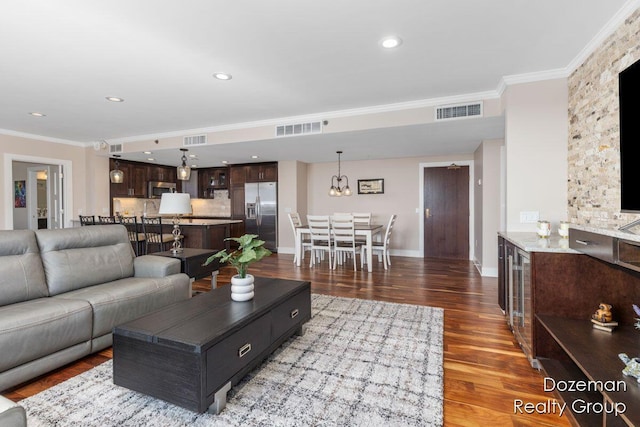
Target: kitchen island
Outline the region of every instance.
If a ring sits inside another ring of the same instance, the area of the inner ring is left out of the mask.
[[[244,222],[242,220],[220,219],[180,219],[180,226],[181,232],[184,237],[183,247],[205,249],[221,250],[230,248],[230,242],[223,240],[229,237],[239,237],[233,231]],[[170,233],[173,227],[169,218],[163,218],[163,231]]]

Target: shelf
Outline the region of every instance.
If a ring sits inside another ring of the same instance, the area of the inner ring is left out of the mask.
[[[631,357],[638,356],[640,352],[640,333],[631,326],[620,326],[611,333],[594,329],[589,320],[576,320],[544,315],[536,315],[538,320],[542,326],[569,356],[572,362],[543,361],[543,366],[550,376],[557,380],[572,380],[579,379],[593,381],[599,381],[610,384],[620,381],[626,383],[626,392],[620,386],[611,391],[604,390],[600,392],[608,402],[618,402],[626,404],[626,412],[618,417],[629,425],[640,425],[640,385],[635,378],[626,377],[622,373],[625,364],[618,358],[618,353],[626,353]],[[567,395],[569,408],[575,397]],[[542,358],[546,355],[536,355]]]
[[[579,381],[585,381],[586,377],[575,364],[557,361],[557,360],[538,358],[538,361],[547,376],[555,379]],[[567,405],[567,409],[569,409],[570,403],[579,400],[591,403],[602,402],[602,395],[597,392],[579,392],[557,391]],[[568,410],[565,412],[570,414],[580,426],[590,426],[597,427],[602,425],[601,417],[597,417],[587,414],[577,414]]]

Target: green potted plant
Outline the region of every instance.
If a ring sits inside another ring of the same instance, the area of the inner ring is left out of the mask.
[[[227,263],[235,268],[238,274],[231,277],[231,298],[236,301],[247,301],[253,298],[254,294],[254,277],[247,273],[249,264],[260,260],[267,256],[271,255],[272,252],[263,247],[265,241],[260,239],[254,234],[246,234],[237,238],[228,238],[224,240],[238,242],[238,248],[229,252],[225,250],[220,251],[210,257],[205,261],[204,265],[207,265],[215,259],[219,259],[220,263]]]

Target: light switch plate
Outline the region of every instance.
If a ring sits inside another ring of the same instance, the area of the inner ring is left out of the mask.
[[[536,223],[539,219],[539,212],[537,211],[521,211],[520,214],[520,223]]]

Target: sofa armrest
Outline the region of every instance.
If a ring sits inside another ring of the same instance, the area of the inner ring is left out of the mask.
[[[4,427],[26,427],[27,425],[26,414],[24,408],[16,403],[10,400],[0,396],[0,425]]]
[[[134,277],[144,277],[157,278],[180,273],[181,271],[181,262],[177,259],[168,257],[151,255],[145,255],[134,258]]]

